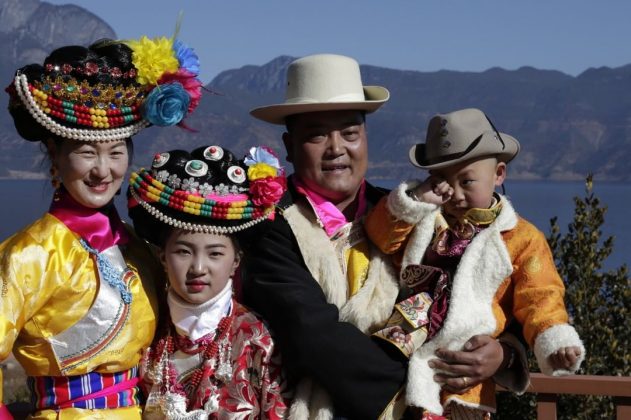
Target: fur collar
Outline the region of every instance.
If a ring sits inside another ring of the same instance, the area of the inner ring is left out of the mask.
[[[370,333],[381,327],[391,314],[398,292],[397,276],[388,256],[381,253],[374,247],[370,248],[370,261],[367,277],[361,289],[352,297],[348,298],[348,281],[339,264],[337,256],[329,238],[317,221],[316,216],[304,198],[285,208],[282,214],[290,226],[299,245],[305,264],[315,279],[320,285],[329,303],[335,304],[338,308],[340,321],[350,322],[365,333]],[[333,418],[333,409],[328,393],[306,377],[297,386],[290,412],[290,419],[306,419],[329,420]]]
[[[408,402],[415,406],[421,406],[439,414],[443,412],[440,402],[440,388],[433,380],[433,371],[427,364],[438,347],[446,347],[453,350],[459,350],[470,337],[477,334],[493,334],[496,328],[496,322],[492,309],[494,296],[499,286],[512,272],[512,261],[502,237],[501,233],[516,227],[519,218],[507,198],[502,197],[503,205],[502,212],[490,226],[477,234],[463,255],[452,283],[452,288],[448,312],[442,328],[434,338],[415,352],[411,359],[408,376],[407,397]],[[433,236],[434,217],[426,217],[416,227],[410,238],[402,264],[417,264],[421,259]]]

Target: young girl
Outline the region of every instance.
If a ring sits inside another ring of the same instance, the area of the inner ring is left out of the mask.
[[[29,377],[35,418],[140,418],[137,366],[143,349],[154,339],[157,312],[155,284],[163,278],[149,247],[123,225],[112,203],[122,184],[130,161],[131,137],[151,123],[164,125],[177,123],[194,107],[195,95],[189,95],[179,83],[160,79],[162,73],[189,74],[177,56],[186,48],[181,46],[176,50],[172,41],[157,42],[144,38],[142,43],[104,40],[87,47],[67,46],[53,51],[42,64],[31,64],[19,69],[7,91],[10,95],[9,109],[18,132],[25,140],[41,142],[47,151],[55,193],[49,210],[45,215],[0,244],[0,361],[12,352]],[[156,64],[146,58],[155,51],[154,44],[160,44],[164,60]],[[171,108],[161,107],[166,91],[181,93],[170,98]],[[0,402],[0,418],[10,418],[6,408]],[[148,71],[155,79],[147,80]]]
[[[141,366],[141,376],[148,395],[144,418],[190,419],[215,418],[260,418],[271,419],[284,418],[287,406],[287,395],[278,356],[269,332],[262,320],[234,300],[232,279],[239,264],[242,253],[238,239],[274,214],[274,208],[285,189],[284,175],[275,156],[264,148],[253,148],[244,161],[237,160],[232,153],[216,145],[197,149],[190,153],[178,150],[157,154],[150,170],[143,169],[131,175],[129,211],[138,233],[159,247],[160,258],[168,277],[167,301],[170,317],[154,345],[147,351]]]

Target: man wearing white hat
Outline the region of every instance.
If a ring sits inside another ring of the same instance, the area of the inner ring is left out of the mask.
[[[375,111],[389,99],[389,92],[383,87],[362,85],[359,66],[352,58],[322,53],[296,60],[288,67],[285,103],[253,109],[251,113],[256,118],[275,124],[285,124],[288,130],[283,136],[288,161],[295,166],[288,192],[279,205],[277,215],[270,230],[259,238],[245,263],[243,289],[245,302],[269,321],[276,334],[290,378],[298,382],[291,412],[293,418],[304,419],[313,416],[324,419],[339,416],[363,419],[397,417],[403,401],[401,391],[406,378],[407,360],[372,341],[368,335],[387,321],[398,294],[397,274],[389,258],[373,247],[365,237],[361,218],[386,192],[365,182],[368,159],[365,114]],[[443,352],[436,366],[454,374],[451,378],[439,377],[451,391],[463,391],[492,375],[504,362],[502,347],[495,341],[485,336],[470,340],[472,352]],[[469,382],[458,380],[465,374]]]

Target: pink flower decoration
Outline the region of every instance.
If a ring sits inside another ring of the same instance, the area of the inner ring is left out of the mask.
[[[180,83],[190,96],[191,100],[189,104],[188,111],[189,115],[198,106],[201,98],[202,84],[200,80],[192,73],[184,69],[180,68],[176,73],[165,73],[158,81],[158,85],[176,82]]]
[[[269,177],[258,179],[250,183],[250,189],[249,189],[252,201],[256,206],[263,207],[267,207],[275,204],[279,201],[286,189],[286,178],[282,176],[276,177]]]

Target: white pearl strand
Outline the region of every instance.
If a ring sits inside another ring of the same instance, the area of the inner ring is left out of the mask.
[[[154,217],[163,222],[176,228],[200,233],[221,234],[232,234],[244,230],[265,220],[269,215],[273,207],[262,216],[256,219],[251,220],[240,225],[228,227],[197,224],[187,222],[183,222],[166,215],[159,210],[152,206],[141,198],[132,187],[130,189],[130,193],[142,207]]]
[[[106,129],[81,129],[66,127],[56,122],[40,109],[28,88],[28,81],[26,75],[22,74],[18,74],[15,78],[14,83],[18,94],[21,100],[35,120],[49,131],[59,136],[80,141],[95,142],[101,141],[106,142],[127,139],[140,131],[150,124],[144,119],[128,126]]]

